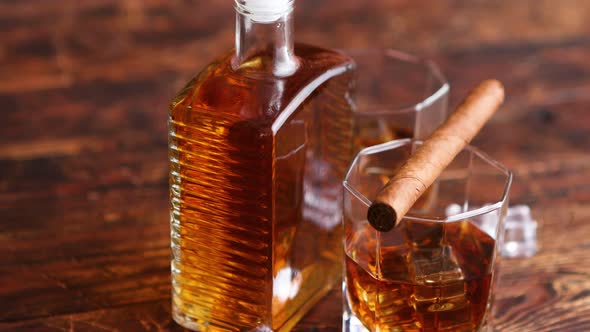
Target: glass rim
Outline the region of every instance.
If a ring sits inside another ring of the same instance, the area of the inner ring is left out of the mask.
[[[487,163],[506,175],[506,178],[501,198],[494,203],[486,205],[476,209],[462,212],[457,214],[453,214],[444,218],[431,218],[413,215],[409,213],[402,217],[405,219],[430,222],[450,222],[462,220],[489,213],[495,210],[502,208],[507,201],[514,174],[502,164],[481,150],[471,145],[467,145],[463,150],[469,151],[483,160]],[[374,154],[394,149],[409,144],[422,144],[423,140],[417,140],[409,138],[390,141],[380,144],[367,147],[358,152],[351,163],[342,184],[345,189],[368,208],[372,204],[371,200],[354,188],[348,181],[354,166],[358,161],[361,156]]]
[[[379,106],[379,109],[371,110],[355,113],[359,116],[367,115],[367,116],[400,114],[414,112],[419,112],[424,109],[429,107],[444,96],[449,94],[450,88],[450,84],[438,66],[434,61],[397,50],[389,48],[354,48],[350,49],[340,49],[341,52],[352,57],[358,57],[379,54],[398,61],[412,63],[417,65],[421,65],[427,68],[430,73],[438,82],[440,86],[431,94],[419,102],[403,107],[395,107],[389,108],[385,105]],[[388,108],[386,109],[380,109],[381,108]]]

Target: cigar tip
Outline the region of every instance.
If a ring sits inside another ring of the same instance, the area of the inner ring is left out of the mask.
[[[383,203],[378,202],[373,204],[369,207],[367,217],[370,224],[377,230],[381,232],[387,232],[391,230],[395,225],[397,218],[396,212],[390,205]]]

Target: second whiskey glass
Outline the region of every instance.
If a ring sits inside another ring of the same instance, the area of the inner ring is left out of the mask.
[[[391,49],[353,49],[343,51],[353,59],[356,65],[355,75],[356,109],[353,115],[354,141],[356,152],[365,147],[401,138],[425,139],[447,118],[447,108],[450,86],[435,63],[415,56]]]

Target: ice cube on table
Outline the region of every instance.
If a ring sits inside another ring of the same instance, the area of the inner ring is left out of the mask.
[[[505,232],[504,237],[504,242],[502,248],[502,256],[510,258],[525,257],[531,257],[537,252],[537,231],[538,223],[532,218],[530,208],[526,205],[517,205],[508,209],[508,210],[504,223]]]

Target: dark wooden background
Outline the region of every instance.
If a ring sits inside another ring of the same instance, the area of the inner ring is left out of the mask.
[[[181,331],[170,319],[169,240],[167,189],[166,113],[169,100],[202,65],[233,45],[232,0],[98,0],[94,1],[0,0],[0,331]],[[504,261],[496,320],[499,331],[590,331],[590,0],[297,0],[296,39],[329,47],[392,47],[436,59],[452,83],[453,103],[481,78],[496,77],[505,83],[509,95],[506,105],[479,136],[475,143],[516,172],[511,201],[530,205],[541,224],[541,250],[534,258]],[[336,290],[299,323],[298,330],[335,331],[340,327],[340,297]]]

